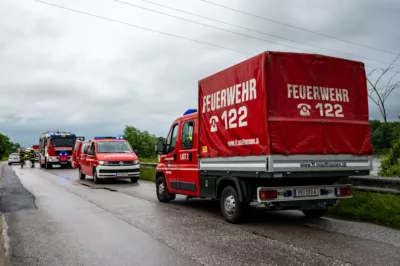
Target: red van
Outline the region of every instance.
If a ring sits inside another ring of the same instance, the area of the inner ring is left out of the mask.
[[[80,157],[76,159],[79,171],[79,175],[80,179],[85,179],[86,176],[93,176],[94,183],[98,183],[100,179],[106,179],[110,178],[117,179],[129,178],[134,183],[138,181],[140,173],[140,167],[137,155],[131,146],[129,142],[120,137],[115,137],[107,136],[105,137],[96,137],[92,140],[81,143],[79,151]]]

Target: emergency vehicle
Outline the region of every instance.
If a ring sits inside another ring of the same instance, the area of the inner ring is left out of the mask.
[[[253,202],[270,210],[280,210],[295,209],[300,210],[307,216],[316,218],[324,215],[328,207],[335,205],[338,200],[352,197],[350,185],[345,182],[347,176],[368,175],[372,165],[366,77],[364,63],[320,55],[276,52],[266,52],[199,81],[198,88],[198,108],[189,110],[173,122],[166,140],[157,142],[156,150],[160,157],[156,172],[156,191],[159,202],[168,202],[174,199],[176,194],[205,198],[219,199],[222,214],[228,222],[239,223],[244,216],[245,211]]]
[[[38,162],[40,157],[39,146],[40,145],[32,145],[32,149],[33,149],[36,155],[35,161],[36,161]]]
[[[39,159],[41,168],[51,169],[53,165],[59,165],[62,167],[71,167],[71,161],[72,151],[76,141],[78,139],[84,140],[84,137],[78,137],[70,132],[46,132],[42,134],[39,138]]]
[[[115,179],[124,179],[129,178],[134,184],[138,181],[140,173],[140,165],[137,155],[130,145],[130,143],[119,136],[98,136],[92,140],[80,142],[76,148],[74,154],[74,167],[79,168],[79,178],[84,180],[86,176],[92,176],[94,183],[99,183],[100,179],[106,179],[110,178]]]
[[[72,154],[71,164],[72,168],[76,169],[77,168],[79,167],[79,163],[82,158],[83,157],[88,155],[86,154],[84,154],[84,150],[86,147],[86,146],[90,144],[90,140],[77,140]]]

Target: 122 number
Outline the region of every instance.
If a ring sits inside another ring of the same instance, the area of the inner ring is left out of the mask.
[[[247,120],[246,122],[247,114],[247,106],[243,106],[238,109],[231,109],[228,111],[224,111],[222,115],[222,119],[224,120],[225,128],[226,129],[230,129],[239,127],[243,127],[247,126]]]
[[[320,110],[320,116],[323,117],[323,116],[328,117],[344,117],[342,105],[338,104],[333,105],[329,103],[325,103],[324,106],[322,103],[318,103],[315,107]],[[332,112],[335,111],[334,113]]]

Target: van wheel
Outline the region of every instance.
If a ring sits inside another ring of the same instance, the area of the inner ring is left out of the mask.
[[[97,175],[97,172],[95,168],[93,171],[93,182],[96,184],[98,184],[100,180],[99,179]]]
[[[132,183],[137,183],[139,178],[140,177],[131,177],[130,179]]]
[[[313,218],[319,218],[323,216],[327,211],[327,209],[320,209],[318,210],[304,210],[302,211],[305,216],[306,214],[306,217]]]
[[[227,222],[234,224],[236,223],[240,223],[243,217],[246,208],[244,203],[239,202],[239,198],[237,192],[235,188],[231,186],[226,186],[222,192],[220,200],[220,204],[221,212]]]
[[[168,190],[164,176],[159,176],[156,181],[156,191],[157,197],[160,202],[166,203],[170,201],[170,200],[174,200],[176,196],[175,194],[170,194],[168,191]]]
[[[83,174],[81,169],[79,166],[79,178],[80,180],[84,180],[86,176],[87,175]]]

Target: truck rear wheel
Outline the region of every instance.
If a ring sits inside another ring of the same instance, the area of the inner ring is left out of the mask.
[[[305,215],[310,218],[319,218],[323,216],[327,211],[326,209],[321,209],[317,210],[304,210],[302,211],[304,215]]]
[[[157,197],[160,202],[167,203],[171,200],[173,200],[177,197],[176,196],[175,194],[169,194],[167,186],[164,176],[159,176],[156,181],[156,191]]]
[[[221,212],[227,222],[235,224],[235,223],[239,223],[242,219],[246,208],[245,204],[240,202],[239,199],[237,192],[235,188],[229,185],[223,189],[220,199],[220,204]]]

